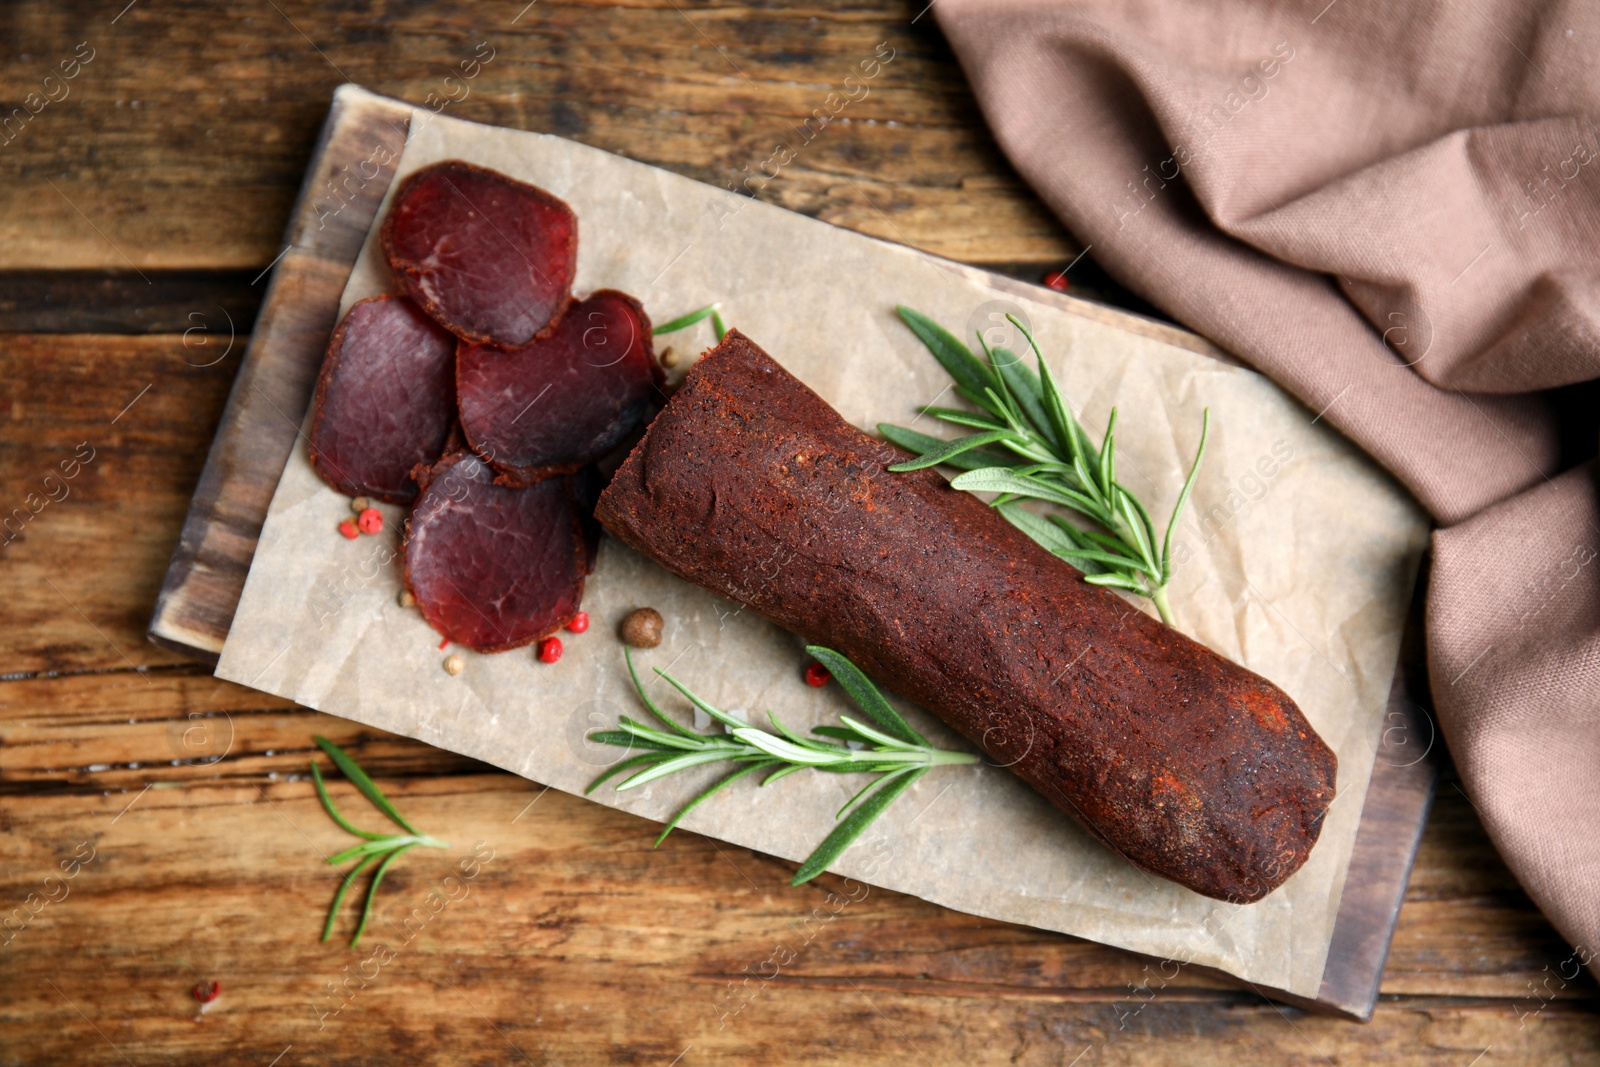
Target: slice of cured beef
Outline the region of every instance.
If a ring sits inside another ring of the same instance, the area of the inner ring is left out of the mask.
[[[607,455],[641,422],[664,379],[652,349],[650,321],[638,301],[620,292],[603,290],[570,307],[548,336],[524,347],[508,350],[463,342],[457,352],[457,386],[462,428],[471,446],[494,464],[506,484],[529,484],[554,474],[570,473]]]
[[[332,335],[314,395],[309,454],[313,466],[330,486],[351,496],[371,496],[392,503],[410,502],[419,491],[411,472],[418,463],[427,463],[439,455],[455,421],[454,362],[456,339],[403,297],[381,296],[355,303]]]
[[[463,339],[505,347],[525,345],[546,330],[568,304],[576,265],[577,219],[569,205],[543,189],[459,160],[447,160],[421,169],[406,178],[395,195],[381,232],[382,248],[399,287],[434,318]]]
[[[554,633],[570,620],[580,606],[588,555],[570,478],[553,478],[523,489],[495,485],[492,469],[471,452],[455,452],[417,474],[424,487],[411,515],[405,550],[406,582],[426,620],[445,638],[479,652],[499,652],[525,645]]]

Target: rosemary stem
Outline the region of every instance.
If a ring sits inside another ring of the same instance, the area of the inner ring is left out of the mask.
[[[1166,585],[1155,585],[1149,594],[1150,598],[1154,603],[1162,621],[1169,626],[1174,625],[1173,618],[1167,596]]]

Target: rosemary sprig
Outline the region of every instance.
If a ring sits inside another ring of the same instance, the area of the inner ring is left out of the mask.
[[[915,460],[888,468],[905,472],[943,464],[963,470],[950,483],[957,489],[998,494],[991,502],[1003,516],[1045,548],[1083,570],[1087,582],[1122,589],[1150,599],[1167,625],[1173,620],[1166,590],[1172,578],[1172,538],[1197,478],[1209,436],[1209,408],[1204,410],[1199,448],[1160,541],[1148,510],[1116,479],[1114,433],[1118,412],[1113,408],[1102,445],[1092,441],[1063,398],[1031,333],[1015,316],[1008,316],[1036,353],[1037,373],[1006,347],[990,347],[978,333],[983,359],[926,315],[901,305],[897,313],[955,381],[954,391],[980,411],[928,406],[919,409],[926,415],[976,431],[948,441],[886,423],[877,427],[884,438],[919,455]],[[1042,516],[1016,503],[1023,498],[1042,500],[1088,518],[1102,531],[1083,528],[1056,514]]]
[[[665,731],[623,716],[616,729],[591,732],[591,740],[645,751],[618,763],[593,781],[585,795],[622,772],[634,772],[616,786],[617,790],[631,789],[695,766],[727,762],[738,766],[685,804],[666,825],[654,843],[658,846],[689,812],[726,787],[743,778],[764,773],[763,786],[806,768],[833,773],[868,773],[877,775],[836,813],[837,826],[801,866],[790,883],[796,887],[816,877],[841,855],[888,805],[934,766],[975,763],[976,755],[934,748],[893,709],[872,682],[844,656],[818,645],[807,649],[832,675],[874,726],[841,714],[841,726],[816,726],[812,732],[832,740],[815,740],[795,734],[769,712],[773,732],[758,728],[704,701],[660,667],[654,671],[725,730],[701,735],[669,718],[648,695],[626,648],[625,655],[632,682],[644,707],[666,727]]]
[[[714,303],[671,320],[652,329],[653,336],[677,331],[696,324],[717,313],[718,304]]]
[[[726,336],[728,329],[720,314],[719,306],[719,301],[679,317],[659,326],[653,327],[652,335],[660,335],[680,330],[696,324],[709,317],[719,342]]]
[[[399,856],[413,847],[449,848],[449,843],[419,832],[403,817],[359,765],[331,741],[319,736],[312,738],[345,776],[379,810],[407,832],[403,834],[383,834],[362,830],[351,824],[338,810],[331,799],[316,760],[311,760],[311,771],[318,796],[329,815],[344,830],[363,839],[361,843],[327,858],[326,863],[336,865],[359,856],[360,861],[349,871],[336,892],[326,920],[321,940],[328,941],[344,898],[356,878],[373,863],[378,865],[368,889],[360,920],[350,942],[353,947],[358,943],[370,918],[376,893],[388,869]]]

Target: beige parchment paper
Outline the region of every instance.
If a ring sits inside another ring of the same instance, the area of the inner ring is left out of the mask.
[[[999,330],[1008,310],[1029,321],[1071,403],[1096,434],[1116,407],[1121,475],[1164,524],[1197,443],[1203,407],[1214,416],[1210,452],[1176,541],[1180,565],[1172,596],[1179,628],[1287,690],[1339,756],[1339,792],[1309,862],[1284,886],[1256,905],[1225,905],[1133,869],[1006,771],[986,764],[936,770],[900,799],[832,869],[969,913],[1050,929],[1181,962],[1195,962],[1308,997],[1317,993],[1372,765],[1426,524],[1410,497],[1354,448],[1260,375],[1063,308],[992,288],[981,274],[557,137],[481,126],[417,110],[398,173],[457,156],[535,183],[569,201],[581,220],[577,293],[613,286],[638,296],[658,323],[719,299],[725,316],[860,427],[917,421],[916,406],[939,398],[949,379],[892,312],[900,302],[926,311],[968,338],[974,326]],[[388,507],[386,533],[349,542],[334,532],[350,501],[322,483],[307,462],[302,438],[279,484],[216,675],[461,753],[575,794],[624,751],[586,742],[586,732],[642,712],[627,681],[616,625],[631,608],[654,605],[667,619],[666,640],[640,662],[666,668],[712,703],[762,716],[768,708],[802,731],[851,709],[836,685],[814,691],[800,680],[805,659],[800,639],[665,572],[607,537],[584,599],[592,630],[565,637],[565,658],[546,666],[527,649],[485,657],[462,650],[466,671],[448,676],[436,635],[414,610],[399,606],[401,509]],[[685,828],[799,862],[831,829],[833,813],[860,784],[852,777],[800,773],[763,790],[747,779],[693,812]],[[619,793],[603,785],[594,801],[662,822],[720,769]],[[342,303],[387,290],[388,275],[370,234]],[[662,339],[688,361],[715,340],[706,323]],[[911,707],[911,721],[944,748],[965,744],[930,715]],[[691,710],[659,683],[652,691],[687,721]]]

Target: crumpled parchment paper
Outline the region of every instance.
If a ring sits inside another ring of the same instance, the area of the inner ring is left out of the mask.
[[[1354,448],[1260,375],[1110,324],[1098,309],[1076,313],[990,287],[981,274],[560,138],[472,124],[417,110],[399,173],[458,156],[540,185],[569,201],[581,220],[577,293],[613,286],[638,296],[658,323],[719,299],[724,316],[863,428],[888,420],[943,434],[914,410],[944,393],[950,380],[893,313],[900,302],[932,314],[960,336],[983,327],[1000,340],[1008,310],[1029,321],[1071,403],[1096,435],[1117,405],[1120,476],[1164,525],[1198,440],[1202,407],[1213,411],[1211,449],[1175,543],[1180,564],[1172,593],[1179,628],[1284,687],[1339,756],[1339,793],[1308,863],[1284,886],[1256,905],[1224,905],[1132,868],[1006,771],[986,764],[935,770],[896,803],[832,869],[966,912],[1072,934],[1152,955],[1216,967],[1255,983],[1316,995],[1379,737],[1426,524],[1410,497]],[[768,708],[802,731],[851,709],[837,685],[814,691],[800,680],[805,659],[800,639],[673,577],[608,537],[583,602],[594,623],[585,635],[564,634],[565,658],[546,666],[527,649],[486,657],[462,650],[466,671],[448,676],[436,634],[400,603],[402,509],[388,508],[385,534],[349,541],[334,532],[350,501],[319,481],[300,443],[282,475],[216,675],[467,755],[576,794],[625,750],[587,743],[585,734],[626,714],[644,717],[627,680],[616,626],[633,607],[655,606],[668,620],[664,644],[639,657],[642,668],[661,665],[713,703],[762,715]],[[834,812],[861,783],[855,776],[796,774],[764,790],[748,779],[694,811],[685,828],[799,862],[831,830]],[[594,801],[664,821],[720,768],[621,793],[603,785]],[[374,230],[350,279],[343,304],[390,289]],[[687,363],[714,341],[709,322],[662,339]],[[912,722],[945,748],[965,744],[921,709],[907,709]],[[652,692],[688,721],[689,707],[657,681]]]

